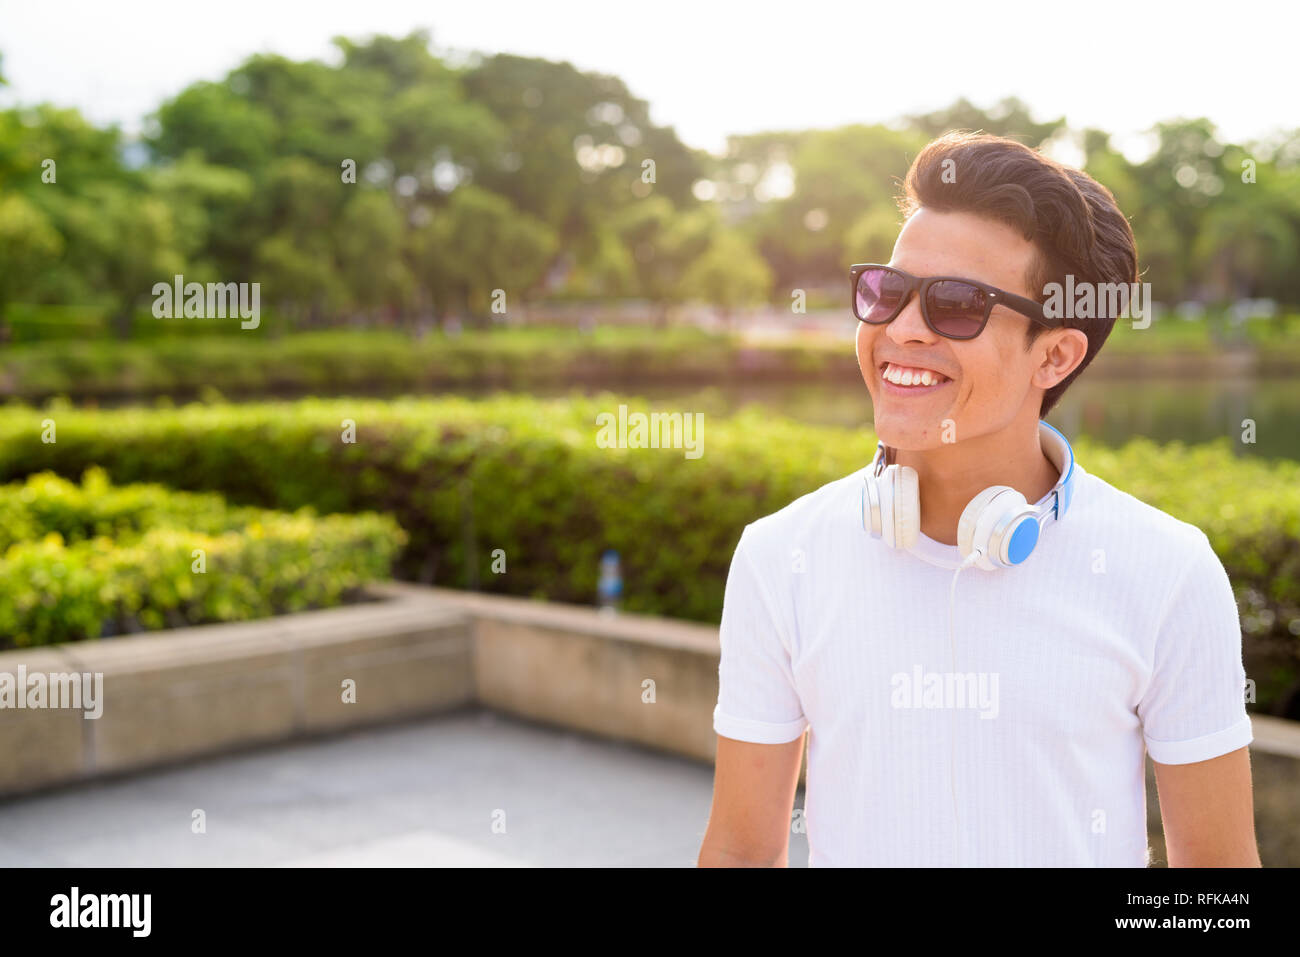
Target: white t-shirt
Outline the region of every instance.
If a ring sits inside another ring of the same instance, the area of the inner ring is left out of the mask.
[[[956,580],[954,665],[948,630],[949,590],[960,552],[923,535],[912,552],[892,550],[861,527],[862,471],[833,482],[746,526],[731,563],[721,626],[720,688],[713,729],[722,736],[752,742],[782,744],[810,729],[805,816],[812,866],[1147,866],[1144,748],[1161,764],[1204,761],[1251,743],[1238,614],[1228,577],[1203,532],[1109,485],[1076,464],[1076,487],[1069,511],[1046,529],[1025,565],[991,572],[968,566]]]

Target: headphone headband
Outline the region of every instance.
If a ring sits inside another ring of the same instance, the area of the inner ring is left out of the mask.
[[[1050,507],[1052,521],[1060,519],[1068,509],[1073,497],[1075,472],[1073,451],[1069,442],[1061,432],[1041,419],[1039,431],[1045,453],[1060,472],[1060,477],[1051,490],[1036,504],[1040,511],[1040,521],[1044,523],[1048,520],[1046,513]]]

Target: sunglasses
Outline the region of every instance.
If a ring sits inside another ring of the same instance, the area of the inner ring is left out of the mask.
[[[1046,317],[1040,303],[976,280],[943,276],[921,278],[890,266],[875,264],[858,264],[851,266],[853,313],[858,320],[872,324],[885,324],[896,318],[914,293],[919,291],[922,315],[927,326],[939,336],[958,340],[973,339],[982,332],[995,305],[1006,306],[1048,327],[1064,326],[1064,319]]]

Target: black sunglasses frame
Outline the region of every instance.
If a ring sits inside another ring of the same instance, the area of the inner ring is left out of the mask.
[[[915,293],[919,294],[922,316],[927,325],[935,334],[948,339],[967,340],[975,338],[983,332],[994,305],[1003,305],[1049,328],[1065,326],[1063,317],[1050,318],[1045,315],[1041,303],[976,280],[954,276],[918,277],[892,266],[868,263],[852,265],[850,269],[851,281],[851,299],[853,314],[860,321],[875,325],[883,325],[896,319]],[[936,327],[929,314],[927,302],[929,288],[935,283],[943,281],[960,282],[979,289],[985,294],[985,310],[978,329],[969,336],[957,336],[944,333]],[[868,269],[884,270],[900,276],[905,284],[903,294],[895,310],[885,319],[867,320],[858,314],[857,289],[860,276]]]

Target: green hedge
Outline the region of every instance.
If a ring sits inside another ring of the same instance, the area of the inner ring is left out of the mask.
[[[88,469],[80,486],[46,471],[0,490],[0,647],[37,645],[209,622],[242,620],[337,604],[365,583],[386,577],[405,537],[392,518],[370,514],[316,517],[309,508],[293,514],[227,505],[220,495],[173,492],[157,485],[112,486],[101,469]],[[202,569],[197,568],[195,550],[202,550]]]
[[[118,339],[118,331],[113,317],[114,307],[109,303],[69,305],[10,303],[4,311],[3,320],[8,331],[9,341],[15,344],[101,340],[107,345]],[[238,319],[202,319],[188,318],[160,319],[153,316],[149,306],[142,306],[132,310],[129,339],[147,341],[162,336],[180,336],[193,338],[197,328],[202,336],[227,336],[245,334]],[[283,325],[272,308],[261,308],[260,322],[270,324]]]
[[[674,450],[609,450],[596,447],[596,415],[627,401],[633,410],[652,408],[645,402],[607,395],[545,402],[529,398],[370,400],[330,400],[105,411],[11,407],[0,410],[0,481],[47,469],[74,476],[100,463],[119,481],[160,481],[177,488],[216,490],[239,502],[284,510],[310,506],[326,512],[372,510],[393,513],[411,538],[399,565],[406,578],[582,603],[593,600],[600,551],[612,546],[622,554],[627,608],[704,621],[717,621],[730,554],[744,524],[869,461],[875,442],[869,433],[788,422],[753,411],[703,424],[703,457],[693,460]],[[1075,448],[1092,473],[1205,530],[1247,602],[1242,612],[1256,632],[1283,629],[1300,614],[1300,464],[1234,457],[1227,440],[1195,447],[1136,440],[1117,451],[1080,439]],[[492,550],[504,549],[507,573],[492,574]],[[42,442],[44,419],[55,420],[57,442]],[[342,441],[344,419],[356,422],[356,443]]]
[[[730,557],[743,525],[868,462],[875,443],[870,433],[787,422],[753,411],[704,422],[702,458],[688,459],[676,450],[609,450],[596,446],[596,415],[627,403],[634,410],[679,411],[619,396],[546,401],[511,395],[478,402],[463,399],[331,400],[103,411],[7,407],[0,411],[0,482],[46,468],[71,477],[102,463],[118,482],[159,481],[176,488],[218,490],[235,502],[281,510],[311,506],[323,512],[383,511],[394,515],[410,538],[396,565],[401,578],[570,602],[594,601],[600,552],[612,547],[622,554],[626,609],[716,623]],[[1235,457],[1227,440],[1193,447],[1136,440],[1116,451],[1080,438],[1074,446],[1090,471],[1152,504],[1205,530],[1237,588],[1251,669],[1263,707],[1295,680],[1300,609],[1300,463]],[[344,420],[355,422],[356,442],[343,442]],[[493,573],[497,548],[505,556],[505,574]],[[44,442],[48,419],[54,422],[56,442]],[[272,581],[266,568],[249,580]]]

